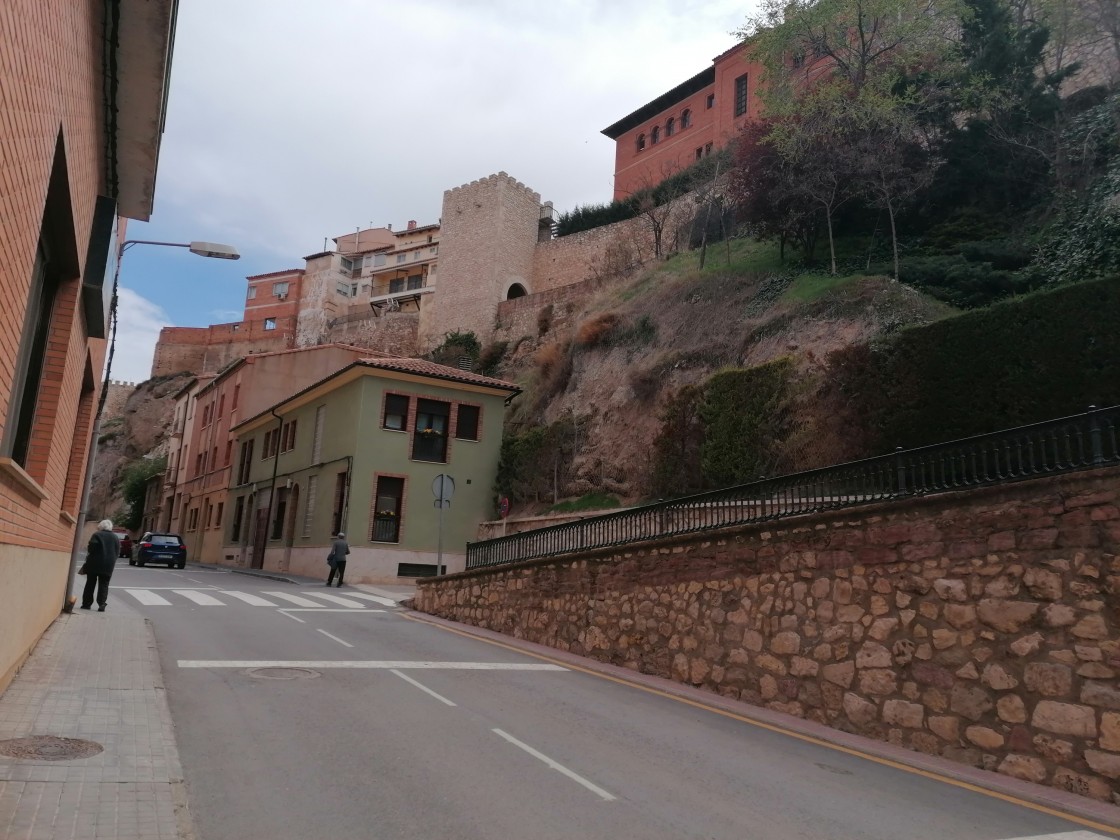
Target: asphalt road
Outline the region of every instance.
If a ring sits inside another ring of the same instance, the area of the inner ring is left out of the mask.
[[[138,609],[153,622],[199,840],[406,838],[569,840],[576,838],[807,840],[931,840],[941,838],[988,840],[1073,834],[1077,840],[1097,837],[1071,821],[748,724],[681,702],[418,622],[356,589],[293,584],[193,567],[181,571],[121,566],[114,576],[110,609]]]

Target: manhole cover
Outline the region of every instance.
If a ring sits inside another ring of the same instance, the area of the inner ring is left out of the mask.
[[[295,667],[262,667],[249,669],[247,673],[252,677],[259,679],[282,680],[309,679],[321,676],[318,672],[311,669]]]
[[[52,736],[35,736],[0,741],[0,754],[9,758],[55,761],[72,760],[93,756],[103,751],[103,746],[94,742],[85,740]]]

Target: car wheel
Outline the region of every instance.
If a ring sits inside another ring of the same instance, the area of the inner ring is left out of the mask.
[[[136,565],[136,561],[132,559],[129,559],[129,564],[130,566],[134,566]]]
[[[185,565],[186,565],[185,561],[182,561],[178,563],[177,568],[180,569],[185,569]]]
[[[139,560],[138,559],[137,564],[139,567],[143,567],[145,566],[145,562],[141,560]]]

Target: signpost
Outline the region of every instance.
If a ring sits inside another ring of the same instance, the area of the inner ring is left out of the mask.
[[[440,576],[443,572],[442,556],[443,550],[443,512],[445,508],[449,508],[455,489],[455,481],[450,475],[440,474],[433,480],[432,491],[435,499],[434,506],[439,510],[438,519],[437,567],[436,575]]]
[[[509,514],[511,505],[508,497],[502,496],[499,502],[499,515],[502,521],[502,537],[506,536],[506,520]]]

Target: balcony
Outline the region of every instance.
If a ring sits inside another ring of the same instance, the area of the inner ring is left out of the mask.
[[[371,288],[370,304],[376,315],[388,311],[400,311],[402,307],[409,306],[418,311],[421,297],[434,292],[434,284],[431,280],[426,266],[410,266],[394,270],[395,276],[383,274]]]

